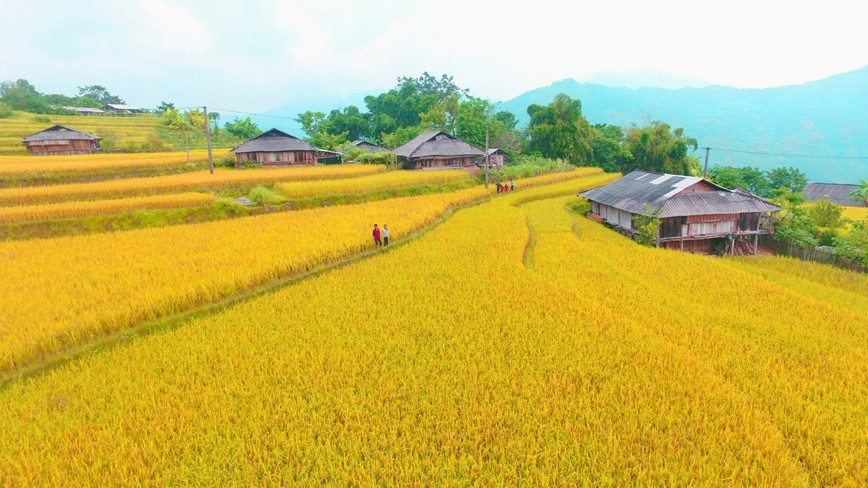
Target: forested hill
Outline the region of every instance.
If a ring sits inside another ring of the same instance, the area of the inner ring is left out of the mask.
[[[582,83],[569,79],[527,92],[511,100],[499,104],[497,109],[513,112],[523,127],[528,122],[527,107],[532,104],[549,104],[559,92],[581,100],[584,115],[592,123],[607,123],[628,127],[632,124],[644,125],[658,119],[675,127],[682,127],[704,147],[817,156],[855,157],[868,155],[868,65],[858,70],[799,85],[762,89],[742,89],[720,86],[674,89],[651,88],[629,89]],[[868,179],[868,159],[845,159],[801,158],[712,151],[709,165],[757,166],[764,170],[780,166],[794,166],[805,172],[812,181],[858,183],[860,178]]]

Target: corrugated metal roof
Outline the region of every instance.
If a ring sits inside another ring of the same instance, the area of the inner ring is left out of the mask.
[[[142,110],[141,108],[136,106],[125,104],[106,104],[105,106],[115,110]]]
[[[60,125],[56,125],[36,133],[23,138],[23,142],[30,142],[52,140],[99,140],[102,138],[74,129]]]
[[[809,202],[813,202],[822,199],[825,195],[832,201],[841,205],[863,207],[868,206],[865,202],[855,202],[848,197],[848,194],[858,188],[858,185],[846,184],[816,183],[809,183],[804,187],[804,192]]]
[[[736,193],[697,177],[649,172],[638,170],[630,173],[610,184],[581,193],[585,198],[634,214],[647,214],[661,210],[661,217],[777,211],[779,207],[746,192]],[[716,187],[719,191],[708,191],[681,193],[687,188],[701,181]]]
[[[242,143],[238,146],[232,149],[232,152],[239,153],[264,152],[305,151],[317,151],[315,147],[308,143],[293,136],[276,129],[272,129]]]
[[[484,151],[462,140],[441,131],[425,131],[407,143],[397,148],[393,152],[398,156],[410,159],[427,157],[444,156],[477,156],[482,157],[485,155]]]
[[[84,107],[78,107],[64,106],[62,109],[82,113],[104,113],[104,111],[96,108]]]
[[[666,200],[662,207],[661,218],[699,215],[723,214],[760,213],[779,211],[780,207],[755,196],[723,190],[719,191],[707,191],[678,194]]]

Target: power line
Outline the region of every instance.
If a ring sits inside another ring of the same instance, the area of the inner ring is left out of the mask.
[[[212,107],[212,110],[216,110],[222,112],[226,112],[230,113],[246,115],[250,116],[263,117],[275,118],[280,119],[291,120],[295,121],[296,119],[293,117],[281,116],[273,115],[258,113],[253,113],[222,108]]]
[[[857,160],[863,160],[868,159],[868,156],[839,156],[817,155],[803,155],[783,153],[763,152],[731,149],[711,147],[707,147],[706,149],[724,152],[740,153],[758,155],[789,157],[799,158],[820,159],[834,159]]]

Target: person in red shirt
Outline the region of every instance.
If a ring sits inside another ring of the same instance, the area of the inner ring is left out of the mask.
[[[374,224],[373,234],[373,238],[376,246],[380,246],[382,245],[381,236],[381,232],[377,224]]]

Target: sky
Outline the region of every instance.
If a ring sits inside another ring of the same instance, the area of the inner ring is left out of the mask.
[[[626,78],[664,80],[669,84],[715,84],[751,88],[797,84],[860,68],[868,63],[868,35],[859,1],[792,2],[731,0],[722,2],[624,0],[587,2],[538,0],[530,2],[455,0],[416,2],[411,0],[319,1],[120,0],[108,1],[0,0],[0,81],[25,78],[45,93],[76,94],[78,86],[100,84],[135,106],[153,107],[166,100],[180,106],[206,105],[260,113],[289,102],[332,99],[391,88],[399,76],[447,73],[474,95],[500,102],[564,78],[615,83]]]

